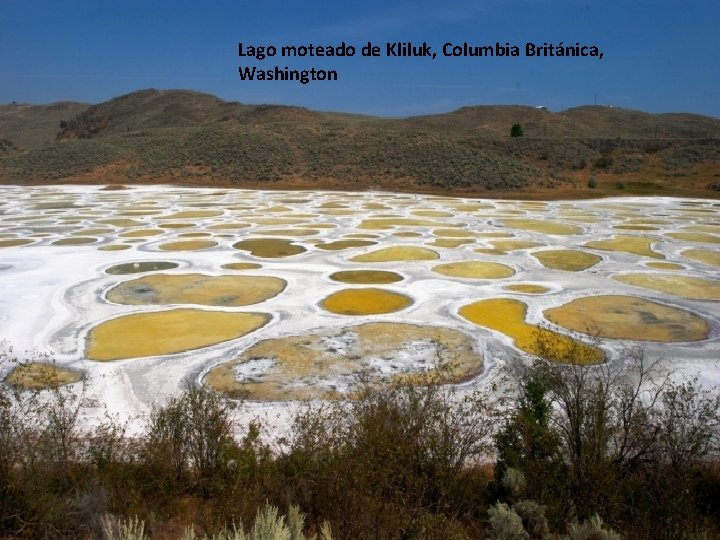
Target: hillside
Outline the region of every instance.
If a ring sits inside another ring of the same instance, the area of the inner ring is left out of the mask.
[[[0,140],[11,141],[13,146],[20,150],[32,150],[40,147],[55,140],[58,130],[59,122],[64,119],[72,118],[88,108],[88,104],[69,102],[60,102],[47,105],[38,105],[16,104],[0,105]],[[0,145],[0,155],[2,155],[2,145]]]
[[[610,107],[587,106],[556,113],[530,106],[469,106],[450,113],[398,119],[312,111],[297,107],[239,104],[197,92],[144,90],[90,106],[74,103],[33,106],[16,104],[0,106],[0,181],[11,183],[94,182],[101,183],[168,182],[198,185],[283,188],[389,189],[489,195],[584,196],[623,192],[630,193],[708,196],[720,196],[720,120],[691,114],[653,114]],[[510,127],[517,122],[523,126],[524,137],[510,138]],[[589,192],[587,185],[591,177],[599,187]]]

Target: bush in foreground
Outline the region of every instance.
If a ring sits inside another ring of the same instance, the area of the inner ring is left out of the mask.
[[[501,409],[481,398],[441,384],[441,379],[415,380],[384,387],[365,386],[355,400],[306,407],[298,412],[289,437],[272,453],[262,442],[260,427],[251,424],[244,439],[236,440],[230,404],[205,388],[190,385],[147,417],[147,432],[131,438],[112,417],[91,431],[80,430],[77,419],[82,405],[83,385],[24,391],[0,383],[0,537],[40,538],[151,537],[179,537],[186,527],[186,538],[262,538],[260,530],[286,538],[327,537],[331,525],[334,538],[562,538],[616,538],[614,531],[632,538],[715,537],[720,531],[720,476],[716,464],[720,396],[702,389],[695,380],[657,379],[656,366],[635,350],[621,363],[590,367],[569,363],[521,363],[512,370],[517,391],[508,391]],[[487,460],[494,446],[497,455],[494,478]],[[14,353],[0,348],[0,360],[8,360]],[[240,523],[254,524],[247,532]]]
[[[516,374],[520,391],[518,403],[512,408],[496,438],[498,454],[497,472],[520,470],[526,479],[525,496],[547,506],[551,526],[557,530],[573,520],[587,520],[598,514],[614,524],[623,524],[639,537],[672,538],[678,530],[703,521],[698,502],[703,498],[702,478],[712,461],[717,459],[717,430],[720,413],[720,396],[701,389],[695,380],[676,382],[667,377],[657,380],[657,363],[649,363],[640,349],[628,353],[624,363],[590,368],[572,364],[564,365],[538,361],[530,367],[518,365]],[[515,496],[506,489],[506,497]]]

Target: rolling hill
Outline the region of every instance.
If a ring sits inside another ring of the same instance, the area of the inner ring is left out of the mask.
[[[652,114],[612,107],[586,106],[557,113],[528,106],[469,106],[450,113],[397,119],[312,111],[297,107],[270,105],[246,105],[191,91],[142,90],[95,105],[60,103],[34,106],[13,104],[0,106],[0,181],[7,183],[91,182],[96,183],[174,183],[195,185],[280,188],[385,189],[493,196],[589,196],[619,192],[650,194],[720,196],[720,120],[691,114]],[[510,138],[510,127],[517,122],[523,126],[524,137]],[[597,189],[587,188],[591,178]]]

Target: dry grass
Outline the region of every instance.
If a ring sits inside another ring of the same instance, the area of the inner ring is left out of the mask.
[[[606,107],[582,107],[559,113],[514,106],[468,107],[447,114],[401,119],[386,119],[310,111],[293,107],[244,105],[193,92],[148,90],[130,94],[93,106],[58,107],[0,106],[0,135],[22,150],[6,152],[0,160],[0,182],[68,182],[104,184],[168,183],[252,188],[361,190],[376,189],[472,196],[540,198],[580,198],[627,194],[718,197],[720,149],[720,120],[692,115],[657,115]],[[526,137],[510,139],[509,126],[521,122]],[[58,109],[67,121],[59,142],[53,142],[59,129]],[[590,176],[597,179],[596,189],[586,188]]]

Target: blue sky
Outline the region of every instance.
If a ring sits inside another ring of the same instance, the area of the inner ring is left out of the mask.
[[[494,104],[544,105],[555,111],[595,102],[654,112],[691,112],[720,117],[720,1],[515,0],[378,2],[374,1],[287,2],[111,0],[0,0],[0,103],[16,102],[43,103],[62,100],[97,102],[143,88],[198,90],[243,103],[272,103],[304,106],[313,109],[397,116],[451,111],[465,105]],[[359,49],[369,41],[382,45],[395,41],[428,42],[438,54],[445,42],[484,45],[509,42],[524,48],[525,42],[597,45],[605,58],[446,58],[362,58]],[[294,44],[337,45],[344,41],[359,48],[354,58],[291,59],[278,57],[258,62],[238,57],[238,41],[247,45]],[[240,81],[238,66],[336,69],[338,81],[312,83]]]

